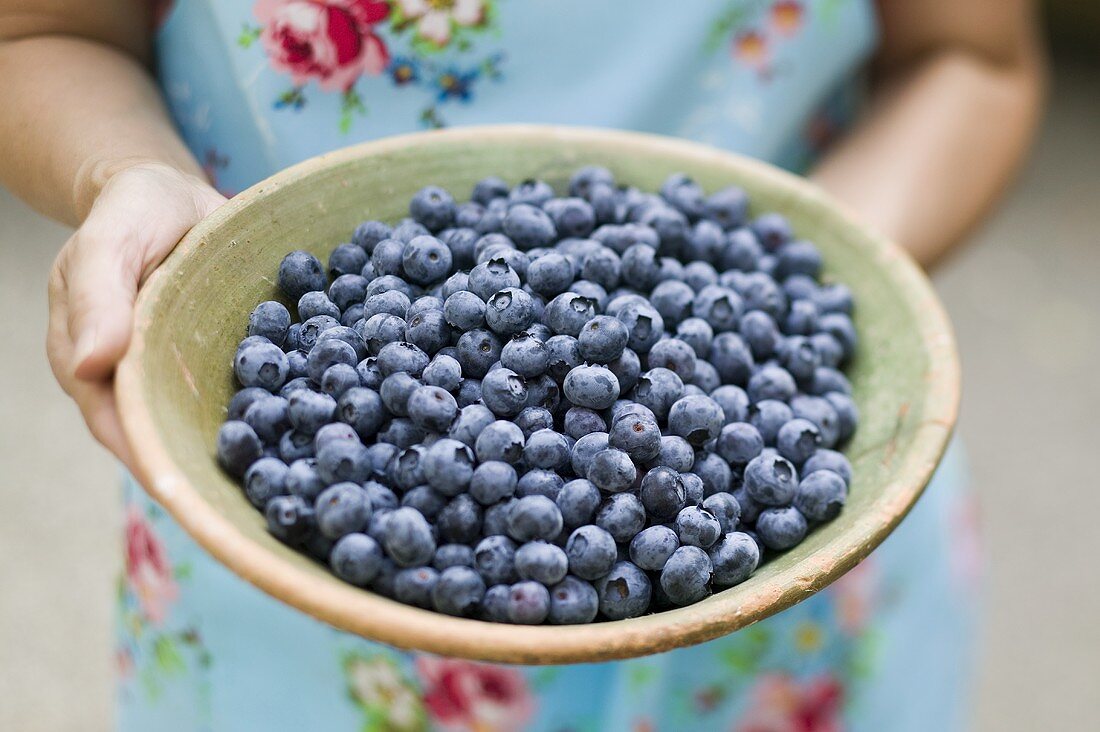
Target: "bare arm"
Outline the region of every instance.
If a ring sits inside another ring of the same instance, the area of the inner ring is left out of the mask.
[[[147,67],[150,28],[149,3],[141,0],[103,0],[94,3],[69,0],[36,0],[31,11],[22,0],[0,0],[0,78],[8,104],[0,105],[0,139],[5,140],[4,155],[0,155],[0,181],[45,214],[73,225],[80,223],[111,173],[139,161],[164,162],[190,174],[201,175],[200,168],[173,129]]]
[[[849,136],[826,157],[813,175],[817,182],[855,210],[866,221],[903,245],[927,268],[941,259],[985,213],[1003,190],[1025,154],[1038,123],[1044,84],[1043,56],[1029,0],[882,0],[883,47],[875,65],[875,92],[870,111]]]
[[[201,169],[175,132],[147,68],[151,23],[146,0],[0,0],[0,88],[7,103],[0,106],[0,181],[45,214],[79,227],[60,252],[49,278],[50,320],[46,346],[56,378],[78,405],[93,434],[126,462],[129,456],[116,413],[112,383],[113,369],[128,347],[134,299],[141,283],[194,224],[224,200],[202,178]]]

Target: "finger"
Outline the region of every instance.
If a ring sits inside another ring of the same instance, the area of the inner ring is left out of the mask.
[[[121,424],[113,391],[112,381],[98,382],[74,382],[74,398],[80,408],[87,426],[94,437],[111,452],[132,472],[133,468],[132,455]]]
[[[75,236],[66,274],[68,285],[68,333],[73,344],[72,369],[77,378],[93,381],[107,379],[129,345],[132,311],[141,267],[136,247],[106,240],[98,235],[82,231]]]

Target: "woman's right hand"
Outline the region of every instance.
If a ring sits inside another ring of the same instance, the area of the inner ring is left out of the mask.
[[[63,389],[76,401],[93,436],[130,467],[131,456],[120,424],[113,392],[113,372],[130,343],[134,301],[141,285],[193,226],[227,200],[205,181],[161,163],[137,163],[112,174],[100,191],[86,219],[63,247],[52,268],[49,283],[49,324],[47,350],[52,370]]]

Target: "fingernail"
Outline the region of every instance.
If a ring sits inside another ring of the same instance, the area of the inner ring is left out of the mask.
[[[74,364],[77,369],[91,356],[95,349],[97,338],[97,330],[94,326],[87,330],[79,337],[75,348],[74,357]]]

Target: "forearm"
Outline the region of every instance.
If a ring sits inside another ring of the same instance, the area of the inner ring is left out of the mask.
[[[1043,86],[1042,59],[1038,47],[1021,49],[1010,64],[997,63],[963,51],[946,49],[885,80],[865,119],[822,162],[812,177],[864,220],[908,249],[923,266],[931,267],[976,224],[1003,191],[1024,156],[1038,123]]]
[[[0,81],[7,103],[0,106],[0,180],[44,214],[73,225],[81,222],[110,174],[137,161],[162,161],[189,173],[201,175],[201,168],[187,150],[174,129],[148,71],[133,56],[102,43],[71,36],[37,35],[0,43]]]

